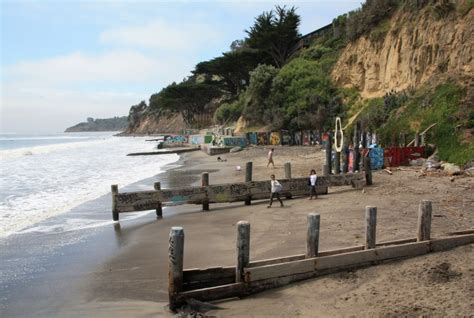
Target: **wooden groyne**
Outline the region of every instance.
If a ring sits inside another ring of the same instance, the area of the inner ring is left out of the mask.
[[[126,155],[129,156],[135,156],[150,155],[154,155],[173,154],[173,153],[177,154],[189,152],[196,151],[200,150],[200,147],[188,147],[184,148],[173,148],[162,150],[150,152],[146,152],[130,153]]]
[[[265,290],[286,285],[298,281],[340,271],[379,264],[379,263],[401,259],[449,249],[462,245],[474,243],[474,229],[452,233],[448,236],[437,238],[431,238],[431,202],[422,200],[420,204],[416,237],[399,240],[382,242],[377,243],[376,239],[377,207],[366,207],[366,219],[365,244],[335,250],[319,251],[320,215],[316,213],[309,213],[308,220],[306,246],[306,253],[277,258],[254,261],[250,261],[250,223],[246,221],[240,221],[237,225],[236,257],[234,266],[208,268],[204,269],[184,269],[184,243],[185,235],[182,227],[172,227],[170,232],[169,245],[169,299],[170,309],[174,311],[191,299],[202,301],[210,301],[235,297],[242,297]]]
[[[126,192],[119,193],[117,185],[112,185],[112,212],[114,221],[119,221],[119,213],[152,210],[156,209],[158,218],[162,216],[161,209],[163,205],[170,203],[173,205],[184,204],[202,204],[204,212],[209,210],[209,204],[214,203],[227,203],[244,201],[246,205],[250,205],[252,200],[269,199],[271,192],[271,188],[270,181],[252,181],[252,169],[253,165],[250,161],[246,166],[245,182],[237,183],[219,184],[211,185],[209,179],[209,173],[203,173],[201,186],[188,187],[177,189],[161,189],[161,184],[153,190],[148,191]],[[328,187],[351,185],[357,189],[367,184],[369,174],[371,183],[371,171],[367,174],[362,172],[358,173],[318,176],[316,186],[316,192],[319,194],[328,194]],[[286,178],[279,180],[283,188],[280,196],[288,198],[299,196],[305,196],[309,194],[308,177],[291,178],[291,163],[285,165],[285,174]]]

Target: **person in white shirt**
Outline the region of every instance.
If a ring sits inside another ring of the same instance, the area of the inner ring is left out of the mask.
[[[283,207],[284,206],[279,193],[280,193],[282,189],[282,185],[275,179],[275,175],[271,175],[271,193],[270,202],[267,208],[269,208],[272,206],[273,200],[275,197],[280,203],[281,207]]]
[[[308,183],[308,184],[310,188],[310,196],[309,200],[312,200],[314,195],[315,199],[317,198],[316,188],[317,178],[316,171],[313,169],[312,169],[309,176]]]
[[[269,167],[270,163],[273,165],[273,169],[275,167],[273,159],[273,156],[274,148],[270,148],[272,149],[268,152],[267,158],[268,158],[267,168]]]

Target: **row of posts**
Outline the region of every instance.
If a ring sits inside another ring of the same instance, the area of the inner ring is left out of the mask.
[[[183,277],[184,247],[184,231],[182,227],[172,227],[170,232],[169,245],[169,293],[170,309],[175,310],[175,296],[182,291]],[[247,221],[240,221],[237,223],[236,260],[236,274],[235,278],[236,282],[244,282],[244,269],[250,264],[250,223]],[[316,213],[310,213],[307,217],[306,258],[310,258],[317,257],[319,252],[320,220],[320,214]],[[417,232],[417,241],[425,241],[430,240],[431,236],[432,202],[427,200],[422,200],[419,205]],[[372,206],[367,206],[365,213],[365,249],[372,249],[376,248],[376,238],[377,208]]]
[[[362,133],[360,121],[355,125],[353,144],[354,146],[353,151],[354,155],[353,162],[353,171],[356,172],[360,170],[359,164],[361,159],[361,154],[359,148],[359,143],[362,135],[362,147],[367,149],[367,141],[366,134]],[[337,151],[335,152],[334,165],[334,174],[348,173],[349,169],[349,163],[348,146],[346,145],[342,148],[344,148],[345,156],[341,158],[341,152]],[[323,176],[329,176],[332,172],[332,152],[333,142],[331,134],[329,134],[325,150],[326,154],[326,158],[325,163],[323,166]],[[369,155],[363,158],[363,162],[364,170],[366,174],[367,185],[372,185],[371,163]],[[341,168],[341,159],[343,160],[342,169]]]

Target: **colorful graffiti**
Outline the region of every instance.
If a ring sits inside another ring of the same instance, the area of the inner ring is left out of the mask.
[[[167,144],[177,144],[188,143],[188,136],[182,135],[167,135],[169,136],[165,136],[165,140],[164,143]]]
[[[257,135],[257,144],[260,145],[268,145],[268,134],[265,132],[258,132]]]
[[[281,136],[280,132],[272,132],[270,133],[270,137],[269,144],[272,145],[280,145],[281,143]]]

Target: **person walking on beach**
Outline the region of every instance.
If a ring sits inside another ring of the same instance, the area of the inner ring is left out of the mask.
[[[282,185],[275,179],[275,175],[271,175],[271,193],[270,202],[267,208],[269,208],[272,206],[273,200],[275,197],[280,203],[281,207],[283,207],[284,206],[282,201],[280,197],[280,193],[282,189]]]
[[[267,155],[268,159],[267,168],[269,167],[270,163],[273,165],[273,169],[275,167],[273,159],[274,147],[273,149],[272,147],[268,153],[268,157]]]
[[[316,187],[317,177],[316,172],[313,168],[310,172],[309,178],[308,180],[308,184],[310,188],[310,196],[309,200],[313,200],[312,199],[314,195],[315,199],[317,198]]]

